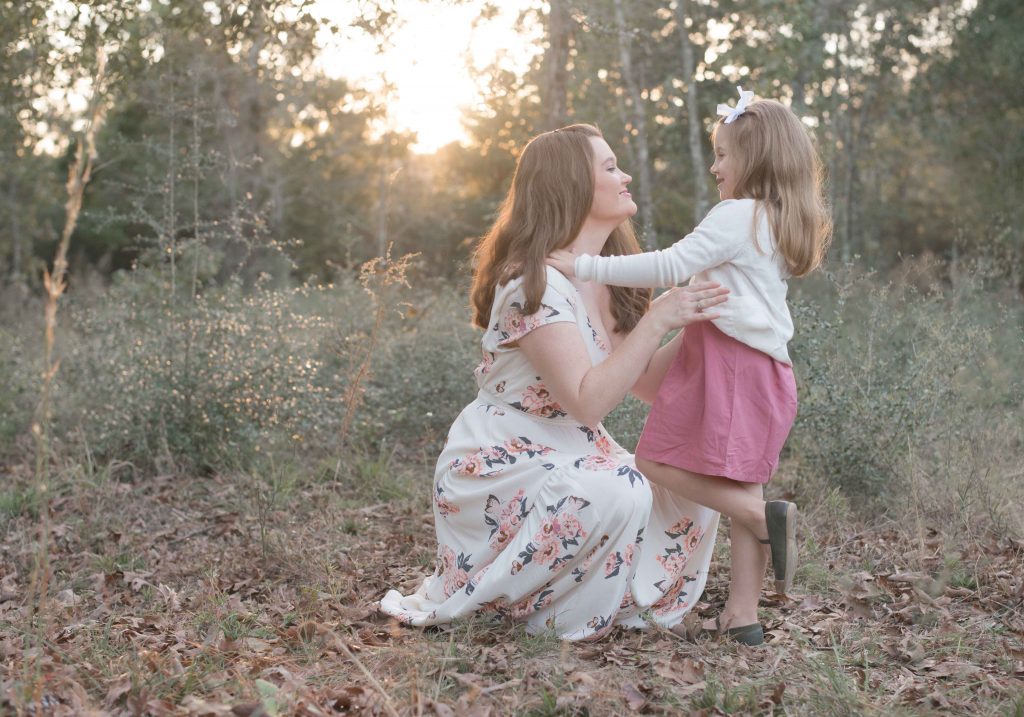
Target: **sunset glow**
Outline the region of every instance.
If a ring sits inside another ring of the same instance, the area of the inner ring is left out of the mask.
[[[328,76],[347,78],[355,84],[380,93],[386,80],[395,89],[387,100],[389,129],[415,131],[418,137],[413,151],[430,153],[451,142],[464,140],[465,134],[461,119],[462,109],[481,101],[479,87],[469,67],[481,69],[497,60],[506,68],[524,71],[537,46],[515,30],[515,22],[520,12],[532,4],[527,0],[502,3],[500,11],[492,19],[480,20],[482,3],[476,0],[462,4],[430,3],[414,0],[404,0],[398,3],[402,20],[385,53],[378,54],[369,38],[350,28],[335,36],[325,33],[321,40],[323,51],[319,62]],[[315,10],[345,27],[351,22],[351,11],[338,3],[322,0]]]

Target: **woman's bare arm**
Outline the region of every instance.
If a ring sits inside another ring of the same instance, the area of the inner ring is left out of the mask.
[[[650,365],[666,332],[697,322],[718,317],[717,313],[698,309],[698,300],[705,309],[725,302],[728,290],[710,283],[672,289],[659,297],[633,330],[614,349],[605,361],[593,367],[577,326],[563,322],[545,325],[521,337],[519,346],[545,383],[553,398],[571,415],[588,426],[596,426],[633,388],[644,374],[654,368],[661,371],[663,361],[660,357],[656,365]]]
[[[685,329],[683,329],[670,341],[656,351],[647,368],[634,385],[631,392],[634,396],[648,404],[653,404],[657,392],[669,368],[676,357],[680,349]]]

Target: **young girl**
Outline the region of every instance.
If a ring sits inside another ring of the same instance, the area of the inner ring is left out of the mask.
[[[555,252],[549,260],[558,270],[582,280],[627,287],[668,287],[687,281],[714,281],[731,290],[728,303],[716,309],[721,315],[713,321],[693,324],[685,330],[678,354],[661,384],[636,451],[637,466],[651,481],[730,517],[732,562],[729,599],[714,624],[714,630],[749,645],[764,641],[756,612],[768,556],[763,546],[770,545],[777,593],[785,593],[791,586],[797,558],[795,537],[796,505],[785,501],[764,501],[762,485],[770,479],[797,412],[796,387],[787,346],[794,330],[786,302],[787,278],[807,275],[822,262],[832,229],[823,197],[821,164],[804,127],[791,110],[774,100],[753,100],[753,93],[740,91],[740,101],[734,109],[719,104],[720,119],[712,132],[715,160],[710,170],[716,177],[721,200],[692,233],[665,250],[629,256],[604,257]]]

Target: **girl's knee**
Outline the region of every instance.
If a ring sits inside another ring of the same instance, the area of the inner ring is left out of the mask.
[[[637,456],[636,461],[637,468],[646,475],[651,472],[656,471],[658,465],[661,464]]]

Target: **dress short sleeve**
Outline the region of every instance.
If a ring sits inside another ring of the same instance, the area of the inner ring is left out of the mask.
[[[524,312],[526,299],[521,280],[516,279],[496,291],[487,343],[494,349],[512,347],[526,334],[544,325],[562,322],[577,323],[576,310],[578,300],[575,289],[565,277],[549,267],[547,273],[547,284],[538,311],[528,314]]]

